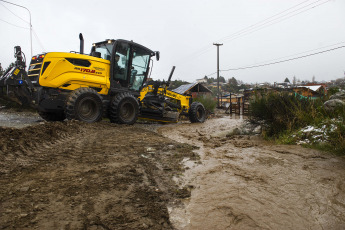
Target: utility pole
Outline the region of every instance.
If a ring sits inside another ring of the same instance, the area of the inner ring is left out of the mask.
[[[30,19],[30,23],[29,21],[30,27],[30,36],[31,52],[31,57],[33,56],[32,49],[32,30],[31,17],[31,13],[28,8],[25,7],[20,5],[9,2],[4,0],[0,0],[0,1],[13,5],[26,9],[29,13]]]
[[[220,93],[219,84],[219,46],[223,45],[224,44],[214,43],[213,45],[217,46],[217,90],[218,88],[217,98],[218,104],[217,102],[217,107],[220,108],[219,97]]]

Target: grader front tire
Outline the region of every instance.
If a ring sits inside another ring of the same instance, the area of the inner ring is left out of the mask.
[[[109,110],[109,116],[111,123],[127,124],[131,125],[135,123],[137,121],[139,110],[139,104],[137,100],[134,96],[129,93],[120,93],[115,96],[111,102]]]
[[[202,103],[198,102],[193,102],[190,107],[189,114],[189,118],[192,123],[203,123],[206,119],[206,111]]]

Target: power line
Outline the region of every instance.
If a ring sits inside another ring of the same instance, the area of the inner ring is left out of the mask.
[[[38,36],[34,29],[33,28],[34,35],[36,38],[39,44],[45,53],[45,49],[42,43],[38,37]]]
[[[339,46],[334,48],[322,51],[310,54],[301,56],[300,57],[292,58],[280,61],[268,63],[260,65],[248,66],[246,67],[232,68],[224,70],[220,70],[223,72],[229,71],[242,70],[246,69],[255,68],[271,65],[277,64],[290,61],[299,59],[324,53],[339,49],[344,48],[345,48],[345,46]]]
[[[0,3],[1,5],[9,11],[15,16],[28,24],[30,24],[30,23],[17,15],[12,11],[5,6],[4,4]]]
[[[0,20],[1,21],[2,21],[8,24],[19,28],[26,29],[30,29],[30,28],[19,26],[11,23],[5,20],[1,19]]]
[[[263,63],[271,62],[285,58],[291,57],[294,56],[303,54],[311,52],[318,50],[323,49],[330,47],[336,46],[337,45],[344,44],[345,42],[340,42],[330,45],[325,46],[318,48],[310,50],[308,50],[306,51],[293,54],[284,56],[279,58],[272,59],[260,62],[257,62],[251,65],[255,65]]]
[[[279,60],[283,58],[294,56],[310,52],[317,50],[323,49],[329,47],[336,46],[334,45],[344,44],[345,42],[339,42],[331,45],[324,46],[319,48],[306,51],[297,53],[295,54],[284,56],[282,57],[269,60],[255,63],[256,64],[253,64],[254,66],[258,66],[260,65],[255,65],[261,63],[271,62],[277,60]],[[204,76],[211,76],[217,73],[218,72],[214,72],[206,75]],[[222,71],[229,71],[227,70],[219,70]]]
[[[328,0],[318,5],[313,5],[316,3],[321,1],[323,0],[318,0],[306,5],[301,7],[297,9],[290,11],[292,9],[308,1],[305,1],[279,13],[275,15],[265,19],[251,26],[245,28],[241,30],[223,38],[219,40],[222,41],[228,40],[234,37],[238,38],[248,34],[251,32],[254,32],[272,25],[297,15],[306,11],[308,11],[316,7],[326,3],[330,1],[331,0]],[[301,12],[295,13],[297,14],[289,15],[291,14],[298,11],[300,11]],[[299,10],[305,9],[303,8],[308,8],[302,11]],[[275,17],[279,15],[281,16],[277,17]],[[287,12],[289,13],[284,13]],[[281,19],[283,20],[278,20]],[[267,24],[270,23],[272,24]]]
[[[302,13],[313,9],[330,1],[331,0],[328,0],[317,5],[313,5],[316,3],[321,1],[322,0],[318,0],[311,3],[300,8],[294,10],[286,14],[274,19],[267,22],[266,21],[284,13],[301,5],[309,1],[309,0],[300,3],[281,12],[265,19],[261,21],[232,34],[217,41],[221,41],[227,38],[232,40],[236,39],[249,34],[257,31],[269,26],[280,22],[288,19]],[[298,11],[306,7],[310,7],[293,15],[288,15],[290,14]],[[203,51],[200,52],[200,54],[206,53],[207,51],[211,49],[211,47],[210,46],[207,50]],[[205,76],[211,76],[218,72],[214,72],[212,73]],[[267,25],[265,24],[272,22],[274,23],[272,23]],[[223,71],[229,71],[227,70],[220,70]],[[231,39],[231,37],[235,38]],[[336,44],[340,44],[342,43],[338,43]],[[305,52],[309,52],[311,51],[307,51]],[[266,22],[263,24],[261,23]],[[257,26],[257,28],[254,27]],[[285,16],[290,16],[288,17]],[[280,20],[278,21],[275,20]],[[297,55],[299,54],[294,54]],[[282,58],[277,58],[280,59]]]
[[[231,41],[252,33],[260,30],[283,21],[300,14],[313,9],[330,1],[331,0],[328,0],[317,5],[314,5],[317,3],[323,0],[317,0],[312,2],[312,3],[300,7],[298,7],[311,0],[306,0],[287,9],[282,11],[259,22],[245,28],[234,33],[219,40],[217,41]],[[184,61],[184,63],[186,59],[192,59],[208,52],[212,49],[212,45],[208,45],[193,53],[187,57],[182,60],[180,60],[180,62]],[[291,14],[295,12],[298,12],[292,15]],[[304,10],[301,10],[305,8],[308,8]],[[290,10],[295,9],[292,11]],[[296,9],[293,8],[298,8]]]
[[[216,41],[222,41],[227,38],[237,35],[239,34],[237,33],[242,33],[242,32],[247,30],[253,27],[254,27],[255,30],[255,26],[260,24],[263,22],[267,21],[267,20],[277,16],[281,14],[290,10],[291,9],[298,7],[298,6],[303,4],[311,0],[306,0],[285,10],[284,10],[281,12],[269,17],[265,19],[260,21],[261,22],[256,23],[238,31],[228,36],[222,38]],[[199,55],[203,54],[212,48],[211,44],[206,46],[203,46],[206,48],[203,48],[198,51],[195,52],[190,56],[195,55]],[[318,0],[316,2],[320,1],[322,0]],[[315,3],[314,1],[313,3]]]
[[[30,20],[29,22],[30,28],[30,37],[31,53],[31,57],[32,55],[32,28],[31,17],[31,13],[29,9],[24,6],[23,6],[13,3],[3,0],[0,0],[1,1],[15,6],[20,7],[28,11]]]
[[[206,77],[211,76],[217,73],[218,72],[214,72],[212,73],[204,76],[208,76]],[[220,69],[220,71],[221,71],[221,70]]]
[[[272,21],[280,19],[287,16],[290,14],[302,9],[310,6],[322,0],[318,0],[299,8],[284,15],[280,16],[278,16],[305,3],[311,0],[306,0],[283,11],[267,18],[259,22],[240,30],[230,35],[217,40],[217,42],[231,39],[233,37],[237,36],[236,38],[242,37],[240,35],[245,35],[249,34],[250,31],[254,32],[274,24],[275,24],[281,21],[279,21],[275,23],[270,24],[264,27],[263,26],[268,23],[272,22]],[[212,49],[212,48],[212,45],[204,46],[206,48],[203,48],[198,51],[194,52],[191,56],[203,54]],[[327,0],[327,1],[316,6],[311,7],[305,10],[306,11],[310,10],[331,0]],[[267,22],[266,21],[270,19],[274,18],[275,16],[276,18]],[[298,15],[296,14],[293,15],[289,17],[289,18]],[[288,19],[288,18],[284,18],[286,19],[280,20],[282,21]],[[304,11],[297,13],[299,14],[304,12]],[[244,33],[248,33],[247,34],[242,34]],[[263,24],[261,23],[266,22]]]
[[[0,4],[10,12],[16,17],[20,19],[26,23],[30,25],[30,22],[27,21],[21,17],[17,15],[3,4],[0,1]],[[40,46],[42,47],[43,51],[45,50],[44,45],[43,47],[42,43],[38,37],[38,36],[34,29],[33,28],[32,26],[33,33],[34,31],[34,36],[35,36]],[[20,27],[18,28],[30,29],[28,28],[27,28],[15,25],[8,22],[4,20],[0,19],[1,20],[13,26]],[[5,0],[4,2],[6,2]],[[7,3],[9,3],[8,1]]]
[[[247,27],[236,32],[232,34],[227,36],[220,39],[218,40],[221,41],[231,36],[237,35],[238,33],[242,33],[241,32],[256,26],[270,19],[275,17],[292,9],[309,1],[310,0],[305,0],[307,1],[304,1],[285,10],[284,10],[281,12],[269,17],[254,24]]]
[[[289,16],[287,15],[285,15],[279,18],[272,20],[261,25],[256,29],[254,28],[250,30],[243,32],[240,34],[233,36],[233,38],[230,37],[223,41],[231,41],[242,37],[247,35],[265,28],[278,23],[286,20],[300,14],[313,9],[330,1],[330,0],[325,1],[327,2],[323,2],[317,5],[316,5],[304,10],[297,13]],[[301,8],[297,10],[292,12],[291,13],[295,12],[301,9],[303,8]],[[279,19],[281,20],[277,21],[275,21]],[[271,24],[266,24],[269,23]],[[287,16],[289,17],[286,17]],[[270,23],[271,22],[273,23]]]

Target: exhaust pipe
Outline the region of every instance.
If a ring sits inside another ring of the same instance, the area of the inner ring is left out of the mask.
[[[171,79],[175,69],[175,66],[173,66],[170,74],[166,85],[169,86],[171,81]]]
[[[80,54],[84,54],[84,41],[82,33],[79,34],[80,44]]]

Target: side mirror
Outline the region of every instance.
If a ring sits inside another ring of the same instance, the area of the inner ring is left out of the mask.
[[[156,60],[159,61],[160,57],[160,52],[158,51],[155,52]]]

